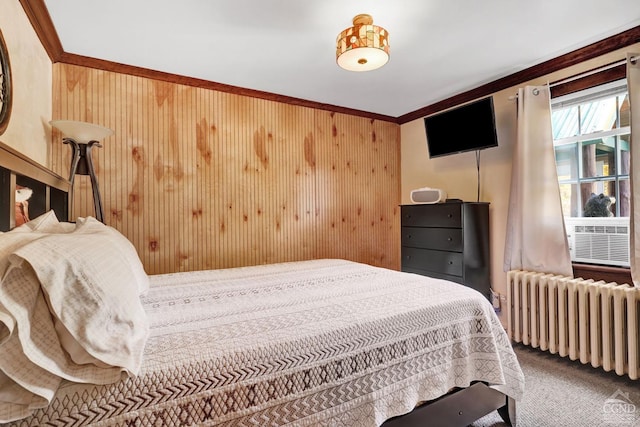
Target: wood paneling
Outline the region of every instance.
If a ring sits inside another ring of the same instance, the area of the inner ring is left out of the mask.
[[[105,221],[125,234],[134,243],[148,272],[157,273],[231,267],[326,257],[338,257],[399,270],[399,125],[393,123],[219,91],[75,65],[54,63],[53,118],[88,121],[112,128],[116,134],[103,140],[103,147],[94,150],[97,173],[105,207]],[[75,193],[72,217],[94,215],[88,177],[76,176]],[[52,136],[52,168],[65,177],[68,173],[70,152],[55,129]]]
[[[391,196],[399,193],[400,172],[397,163],[399,155],[389,150],[389,146],[397,146],[398,134],[385,123],[372,120],[363,120],[357,117],[318,111],[316,115],[317,130],[316,135],[316,156],[319,167],[317,179],[317,219],[324,227],[318,238],[318,256],[345,258],[353,256],[367,263],[377,265],[396,265],[399,261],[399,204]]]

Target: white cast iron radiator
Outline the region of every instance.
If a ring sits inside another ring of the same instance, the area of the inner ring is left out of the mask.
[[[638,379],[640,368],[640,341],[639,337],[640,289],[631,286],[541,273],[514,270],[507,273],[507,297],[508,335],[513,341],[578,361],[584,364],[590,363],[594,367],[601,367],[606,371],[614,370],[619,375],[627,374],[633,380]]]

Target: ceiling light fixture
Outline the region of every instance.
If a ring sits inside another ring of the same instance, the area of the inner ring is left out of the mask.
[[[373,24],[373,18],[367,14],[359,14],[353,18],[353,26],[344,30],[338,35],[336,45],[336,59],[339,66],[345,70],[354,71],[370,71],[381,67],[387,63],[389,58],[388,30]]]

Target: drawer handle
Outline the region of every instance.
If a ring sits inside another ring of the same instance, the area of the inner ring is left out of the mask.
[[[451,261],[448,262],[449,265],[453,265],[453,262]]]
[[[452,218],[453,215],[450,213],[446,216],[449,218]]]
[[[412,237],[412,235],[408,234],[407,237],[409,239],[413,238]]]
[[[447,240],[447,241],[451,242],[453,240],[452,237],[448,237]]]

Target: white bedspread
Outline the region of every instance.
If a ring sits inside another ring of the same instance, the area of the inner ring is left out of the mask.
[[[63,382],[51,404],[15,425],[218,425],[374,426],[390,417],[411,411],[417,402],[435,398],[455,387],[464,387],[477,380],[484,381],[517,400],[523,393],[524,378],[508,339],[488,300],[472,289],[452,283],[341,260],[319,260],[252,267],[152,276],[150,291],[142,300],[151,325],[140,375],[109,385],[94,386]]]

